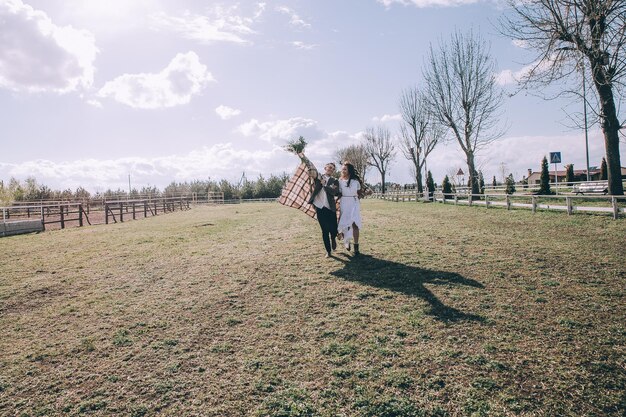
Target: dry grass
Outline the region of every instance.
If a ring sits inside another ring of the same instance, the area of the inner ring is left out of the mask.
[[[0,239],[0,416],[82,415],[275,416],[618,416],[626,413],[626,322],[624,300],[626,223],[603,216],[567,216],[562,213],[544,213],[367,200],[363,205],[362,257],[354,260],[341,248],[334,259],[324,259],[317,223],[295,210],[271,203],[221,207],[202,207],[138,221]]]

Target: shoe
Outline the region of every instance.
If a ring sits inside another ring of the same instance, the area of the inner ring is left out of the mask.
[[[327,252],[325,256],[325,258],[330,258],[332,256],[330,252]]]
[[[333,237],[331,241],[332,250],[336,250],[337,246],[337,243],[335,238]]]

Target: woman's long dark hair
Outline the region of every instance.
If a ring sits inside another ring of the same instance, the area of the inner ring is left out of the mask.
[[[347,185],[349,188],[352,179],[354,179],[358,181],[362,189],[363,187],[363,182],[354,166],[347,162],[343,165],[345,165],[348,171],[348,176],[349,176],[348,180]]]

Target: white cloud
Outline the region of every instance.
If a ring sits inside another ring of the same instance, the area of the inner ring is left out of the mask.
[[[305,44],[304,42],[298,41],[294,41],[290,44],[298,49],[307,50],[311,50],[316,48],[320,45],[314,44]]]
[[[509,69],[505,69],[507,70],[503,70],[496,74],[496,83],[502,86],[507,85],[516,84],[519,80],[518,76],[523,73],[516,73]]]
[[[151,109],[170,107],[189,103],[192,97],[200,93],[209,82],[215,81],[205,65],[201,64],[198,55],[191,51],[184,54],[177,54],[165,69],[158,73],[124,74],[106,83],[98,93],[98,97],[112,97],[117,101],[134,108]]]
[[[381,117],[376,117],[378,116],[373,117],[372,120],[374,122],[380,122],[384,123],[388,122],[401,121],[402,119],[401,114],[397,114],[391,115],[386,114]]]
[[[93,64],[98,52],[93,35],[88,31],[76,29],[71,26],[60,27],[54,24],[45,12],[34,9],[20,0],[0,0],[0,22],[2,22],[2,32],[0,38],[0,87],[14,91],[66,93],[84,88],[88,88],[92,85],[95,71]]]
[[[261,18],[261,17],[265,11],[267,4],[263,2],[257,4],[257,9],[253,17],[254,20]]]
[[[255,136],[265,141],[272,142],[282,142],[302,136],[310,143],[324,137],[324,132],[319,129],[317,121],[299,117],[282,120],[260,122],[256,119],[252,119],[238,127],[237,131],[247,137]]]
[[[262,14],[265,8],[265,4],[259,4],[253,18],[243,17],[237,14],[237,6],[226,8],[220,6],[216,6],[209,10],[208,15],[200,15],[185,11],[181,17],[170,16],[162,12],[153,14],[151,18],[153,26],[157,29],[164,29],[173,31],[188,39],[206,43],[222,41],[223,42],[245,43],[249,42],[245,37],[256,33],[251,27]]]
[[[215,112],[219,115],[221,119],[226,120],[241,114],[241,110],[232,108],[224,105],[219,105],[215,110]]]
[[[86,101],[87,103],[88,104],[94,107],[99,108],[103,108],[103,107],[102,103],[98,100],[94,99],[91,99]]]
[[[523,49],[528,49],[530,46],[528,42],[528,41],[516,39],[514,39],[513,41],[512,39],[512,44],[517,47]]]
[[[542,72],[549,67],[552,63],[546,61],[538,65],[536,62],[525,66],[517,71],[506,69],[496,74],[496,83],[503,86],[517,83],[525,78],[533,71],[538,72]]]
[[[389,8],[395,4],[406,6],[412,5],[419,8],[438,7],[452,7],[459,6],[476,3],[482,0],[376,0],[387,8]]]
[[[142,28],[146,25],[147,16],[159,9],[161,6],[159,1],[149,0],[62,0],[48,0],[44,2],[35,0],[39,3],[44,4],[49,13],[67,22],[80,22],[81,27],[87,28],[96,34],[99,40],[105,37],[118,36],[131,30]]]
[[[266,176],[272,173],[276,174],[293,170],[297,162],[293,160],[292,156],[277,146],[270,149],[252,150],[238,149],[227,143],[222,143],[189,152],[183,155],[172,155],[152,158],[130,157],[108,160],[86,159],[62,162],[55,162],[48,160],[35,160],[17,164],[0,164],[0,178],[14,177],[21,180],[31,177],[53,189],[74,189],[81,185],[91,191],[104,191],[109,188],[114,190],[118,188],[126,190],[128,186],[128,175],[131,174],[131,187],[139,189],[145,186],[156,186],[162,189],[173,181],[183,182],[211,178],[218,180],[225,179],[232,181],[237,180],[244,170],[250,179],[261,174]]]
[[[76,189],[79,185],[91,191],[115,190],[119,188],[126,190],[128,186],[128,175],[131,174],[131,187],[139,189],[145,186],[155,186],[162,189],[173,181],[180,182],[211,178],[215,180],[225,179],[232,182],[238,182],[243,171],[251,180],[262,174],[265,178],[272,174],[291,173],[299,163],[299,159],[283,149],[284,143],[272,144],[261,142],[245,148],[228,143],[220,143],[199,149],[180,155],[171,155],[151,158],[137,157],[129,157],[105,160],[92,159],[58,162],[47,160],[34,160],[16,164],[0,163],[0,178],[7,179],[13,177],[23,181],[28,177],[35,177],[39,184],[44,184],[53,189]],[[351,134],[342,131],[327,133],[317,128],[317,122],[299,118],[289,120],[254,124],[255,128],[268,135],[291,132],[305,136],[308,142],[307,155],[315,164],[320,166],[329,161],[333,161],[337,149],[358,142],[361,134]]]
[[[276,11],[288,15],[290,18],[290,25],[300,28],[309,28],[312,26],[305,21],[293,10],[284,6],[276,7]]]
[[[353,134],[343,131],[337,131],[326,134],[325,137],[308,145],[307,148],[307,154],[311,156],[312,155],[319,159],[324,159],[324,162],[335,161],[334,158],[338,149],[359,143],[362,139],[362,132]]]

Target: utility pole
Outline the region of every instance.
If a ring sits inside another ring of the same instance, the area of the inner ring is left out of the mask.
[[[586,89],[584,61],[581,54],[581,62],[582,82],[583,92],[584,114],[584,123],[585,135],[586,157],[586,173],[587,181],[590,181],[589,153],[588,140],[588,127],[587,116],[586,93]]]

